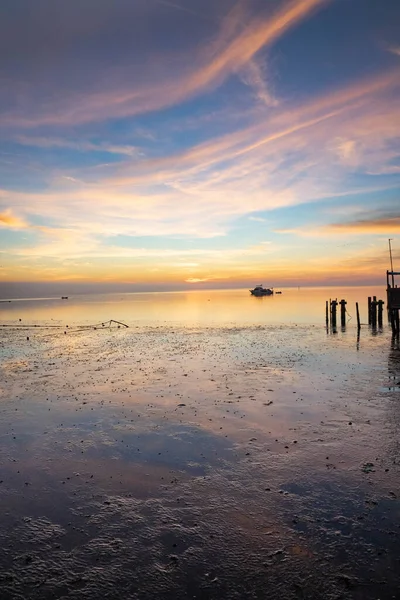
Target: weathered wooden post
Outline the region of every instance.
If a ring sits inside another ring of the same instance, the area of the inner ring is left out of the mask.
[[[346,325],[346,306],[347,302],[343,299],[339,303],[341,307],[341,326],[343,329]]]
[[[331,317],[332,321],[331,321],[333,329],[334,328],[336,328],[337,324],[337,307],[338,303],[337,300],[333,300],[331,303]]]
[[[329,324],[329,308],[328,301],[326,301],[326,326],[330,325]]]
[[[357,301],[356,303],[356,311],[357,321],[357,325],[358,331],[359,331],[361,327],[360,321],[359,306]]]
[[[370,297],[368,297],[368,323],[370,326],[371,322],[371,304],[372,298]]]
[[[371,326],[374,328],[376,328],[377,324],[377,303],[375,295],[371,303]]]
[[[384,302],[383,300],[379,300],[377,304],[378,304],[378,324],[379,328],[382,328],[383,324],[383,308]]]

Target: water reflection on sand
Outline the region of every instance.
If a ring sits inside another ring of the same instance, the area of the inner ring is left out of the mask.
[[[392,427],[396,394],[381,390],[398,361],[387,332],[377,339],[364,332],[359,352],[356,348],[356,334],[352,330],[327,338],[324,327],[270,325],[183,327],[167,324],[158,327],[136,326],[127,330],[54,333],[39,330],[27,343],[25,331],[2,331],[1,414],[1,495],[0,540],[2,548],[2,598],[258,598],[273,597],[292,598],[390,598],[399,584],[396,564],[399,548],[399,470],[396,453],[398,429]]]

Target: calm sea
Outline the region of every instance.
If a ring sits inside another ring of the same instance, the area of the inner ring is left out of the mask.
[[[325,323],[325,302],[330,299],[347,300],[348,324],[354,326],[356,321],[355,302],[359,303],[362,323],[367,321],[367,298],[374,295],[381,299],[386,300],[386,293],[384,287],[370,286],[368,287],[347,287],[281,288],[282,293],[269,297],[258,298],[251,296],[248,289],[187,291],[182,292],[142,293],[124,293],[81,295],[70,296],[66,301],[59,298],[45,298],[19,299],[0,303],[0,324],[17,323],[94,324],[113,319],[129,324],[151,325],[158,324],[174,324],[186,326],[251,325],[274,323],[287,324],[305,323],[320,324]]]

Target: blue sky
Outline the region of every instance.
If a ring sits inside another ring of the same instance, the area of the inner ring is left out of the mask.
[[[0,29],[0,277],[3,282],[67,282],[134,283],[145,288],[158,282],[175,287],[202,284],[214,286],[264,281],[269,284],[326,282],[327,269],[335,282],[379,282],[387,265],[387,239],[392,237],[396,260],[400,261],[400,3],[394,0],[272,0],[176,0],[69,0],[3,0]]]

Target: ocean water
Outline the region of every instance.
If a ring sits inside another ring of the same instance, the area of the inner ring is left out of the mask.
[[[348,326],[356,324],[355,302],[359,303],[362,322],[367,322],[367,297],[372,296],[386,300],[386,293],[384,287],[372,287],[281,288],[282,294],[259,298],[251,296],[247,289],[177,292],[88,295],[69,296],[68,301],[57,298],[24,299],[0,303],[0,324],[16,322],[26,324],[33,322],[60,324],[94,324],[114,319],[128,324],[139,323],[143,325],[166,324],[212,326],[225,325],[229,324],[238,326],[274,323],[285,324],[296,324],[307,323],[316,325],[325,323],[325,302],[330,299],[347,300]]]

